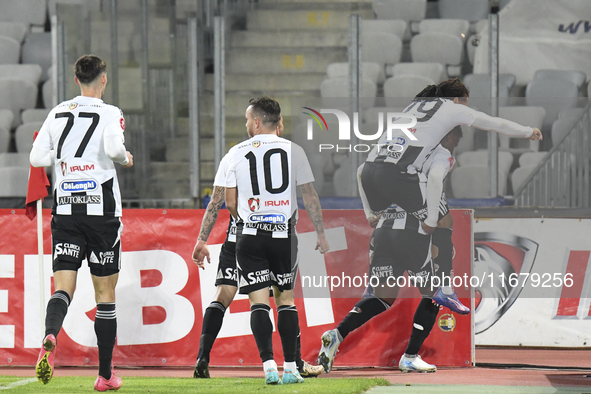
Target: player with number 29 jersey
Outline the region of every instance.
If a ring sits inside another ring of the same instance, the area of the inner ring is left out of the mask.
[[[65,101],[52,109],[43,125],[33,146],[43,151],[55,150],[54,181],[54,202],[53,213],[59,215],[70,215],[74,213],[83,215],[120,217],[122,213],[120,192],[114,162],[106,155],[107,142],[111,138],[120,138],[123,144],[125,124],[122,112],[118,107],[104,103],[100,98],[78,96],[71,100]]]

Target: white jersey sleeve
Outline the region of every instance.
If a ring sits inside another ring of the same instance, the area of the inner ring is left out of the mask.
[[[427,176],[427,217],[424,222],[431,227],[436,227],[439,215],[439,205],[442,197],[444,180],[452,169],[455,164],[455,160],[450,151],[440,145],[438,145],[423,167],[423,171]]]
[[[222,187],[226,187],[226,177],[228,170],[229,172],[228,163],[229,159],[228,158],[228,154],[224,156],[220,162],[218,169],[215,176],[213,185],[216,186]]]
[[[296,181],[296,185],[298,186],[309,183],[314,182],[314,177],[308,160],[303,149],[298,145],[292,142],[291,159],[293,166],[293,174],[295,174]]]

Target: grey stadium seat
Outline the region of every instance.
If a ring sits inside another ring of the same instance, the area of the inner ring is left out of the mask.
[[[575,83],[566,80],[554,79],[534,79],[527,84],[526,91],[526,104],[529,106],[538,106],[546,108],[546,115],[543,126],[544,131],[549,131],[553,123],[557,118],[560,111],[567,108],[573,108],[577,106],[578,98],[579,93]]]
[[[3,127],[0,127],[0,154],[3,154],[8,151],[10,140],[10,134],[9,130]]]
[[[437,83],[447,79],[447,74],[444,65],[440,63],[413,62],[411,63],[399,63],[393,66],[392,71],[392,76],[411,75],[416,75],[425,77],[430,79]]]
[[[466,74],[463,81],[469,90],[469,96],[472,98],[490,98],[490,88],[491,80],[489,74]],[[498,88],[499,105],[504,106],[508,105],[509,101],[510,92],[516,81],[516,77],[512,74],[499,74],[499,90]],[[490,100],[474,100],[477,108],[479,104],[487,106],[486,110],[490,109]],[[478,108],[479,110],[485,110],[485,108]]]
[[[52,47],[51,32],[45,32],[41,33],[29,33],[26,38],[22,46],[22,64],[37,64],[41,66],[43,71],[41,77],[41,82],[46,81],[49,77],[47,72],[52,65],[52,58],[51,49]]]
[[[34,108],[32,109],[27,109],[22,112],[21,117],[22,123],[37,122],[44,122],[51,109],[42,109]]]
[[[551,135],[553,146],[557,145],[566,134],[567,134],[574,128],[575,124],[571,119],[557,119],[553,124],[551,130]]]
[[[470,28],[470,24],[467,20],[459,19],[426,19],[421,21],[419,25],[419,33],[435,32],[436,33],[446,33],[458,36],[462,41],[465,41]]]
[[[499,108],[499,117],[513,121],[525,126],[536,127],[541,129],[546,115],[546,110],[542,107],[514,106],[504,106]],[[499,134],[500,148],[508,150],[522,153],[525,151],[539,151],[539,141],[534,141],[518,137],[512,138],[505,135]]]
[[[5,36],[0,36],[0,64],[15,64],[19,63],[20,54],[21,46],[19,42],[13,38]]]
[[[537,70],[534,75],[534,79],[553,79],[564,80],[572,82],[576,85],[578,90],[580,90],[585,82],[587,78],[586,74],[584,72],[576,70],[551,70],[544,69],[540,70]]]
[[[455,198],[490,198],[490,170],[488,166],[473,166],[469,167],[459,166],[451,172],[452,191]],[[506,192],[507,174],[499,168],[498,179],[499,181],[498,194],[503,196]]]
[[[38,85],[40,81],[42,70],[41,66],[37,64],[0,64],[0,79],[7,75],[11,78],[21,79],[32,83]]]
[[[538,164],[532,165],[523,166],[516,168],[513,172],[511,176],[511,181],[514,194],[523,184],[528,177],[535,169]]]
[[[42,88],[42,95],[43,101],[45,108],[51,108],[58,104],[56,103],[54,104],[52,100],[53,100],[53,79],[51,78],[49,79],[43,83]]]
[[[477,151],[471,151],[465,152],[457,156],[458,164],[463,167],[480,166],[489,166],[488,156],[488,150],[479,150]],[[513,156],[511,153],[504,151],[499,151],[498,157],[499,169],[508,174],[513,162]]]
[[[349,97],[350,90],[349,86],[349,77],[338,77],[336,78],[329,78],[324,80],[321,84],[320,89],[321,97],[326,97],[330,98],[335,97]],[[374,100],[362,100],[360,103],[361,106],[366,108],[375,104],[375,99],[377,92],[377,87],[376,83],[368,79],[363,79],[361,86],[360,97],[370,98],[374,98]]]
[[[362,34],[370,32],[379,32],[390,33],[398,36],[401,40],[405,39],[408,27],[408,23],[406,21],[399,19],[378,19],[376,20],[362,20]]]
[[[27,189],[29,168],[17,167],[4,167],[0,169],[0,183],[2,186],[0,189],[0,197],[26,197]]]
[[[401,19],[407,21],[422,21],[425,17],[427,5],[427,0],[372,0],[373,9],[378,19]]]
[[[421,33],[413,37],[411,41],[411,51],[413,62],[438,62],[446,65],[448,75],[452,76],[456,76],[460,75],[463,56],[463,41],[455,35],[443,33],[428,32],[426,33]]]
[[[4,21],[0,21],[0,36],[6,36],[14,39],[21,44],[28,29],[27,23],[20,22]]]
[[[0,127],[9,130],[12,128],[13,121],[14,115],[12,111],[8,109],[0,109]]]
[[[399,106],[403,105],[401,100],[397,100],[392,98],[405,98],[404,102],[407,104],[421,91],[427,86],[435,83],[436,82],[426,77],[414,75],[400,75],[402,76],[397,76],[387,79],[384,85],[384,93],[386,104],[389,106]]]
[[[0,20],[23,22],[30,25],[44,25],[46,20],[47,10],[47,0],[5,0],[1,2],[2,11],[0,14]]]
[[[0,168],[5,167],[20,167],[29,168],[30,164],[29,159],[29,153],[0,153]]]
[[[22,153],[29,153],[32,147],[33,141],[34,132],[39,131],[43,123],[41,122],[31,122],[29,123],[25,123],[18,126],[15,132],[15,140],[16,144],[17,152]]]
[[[537,166],[540,161],[547,155],[547,152],[529,152],[522,154],[519,158],[519,165],[520,167],[531,166]]]
[[[383,78],[383,71],[379,64],[375,63],[367,62],[362,62],[362,74],[363,78],[371,80],[375,83],[380,82],[380,78],[384,79]],[[332,63],[327,66],[327,74],[328,78],[344,77],[349,75],[349,63],[345,62],[339,62],[337,63]]]
[[[21,110],[35,107],[37,99],[38,87],[32,83],[23,80],[13,79],[0,79],[0,108],[10,109],[13,113],[13,117],[11,127],[13,128],[20,124],[20,114]]]
[[[470,22],[475,22],[487,18],[490,10],[489,0],[439,0],[439,10],[440,18],[445,19],[464,19]]]
[[[402,50],[402,40],[396,35],[389,33],[384,33],[368,32],[362,34],[362,60],[365,62],[373,62],[379,64],[384,69],[386,65],[399,64]]]

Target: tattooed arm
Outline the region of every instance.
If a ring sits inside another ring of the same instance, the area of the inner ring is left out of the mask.
[[[300,186],[305,207],[310,218],[317,232],[317,240],[316,249],[323,253],[327,252],[330,248],[325,236],[324,231],[321,206],[318,196],[314,188],[312,183],[307,183]]]
[[[225,194],[225,187],[214,186],[213,194],[210,202],[207,207],[201,226],[200,232],[192,255],[194,261],[200,268],[204,268],[204,260],[206,257],[210,264],[210,254],[207,245],[208,238],[216,222],[220,209],[224,202]]]

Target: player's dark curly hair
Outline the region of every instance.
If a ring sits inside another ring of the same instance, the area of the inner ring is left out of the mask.
[[[259,118],[266,127],[271,128],[275,128],[278,126],[281,116],[281,108],[278,102],[271,98],[265,96],[258,98],[254,98],[249,101],[249,103],[252,107],[253,115]]]
[[[442,82],[437,85],[429,85],[425,88],[419,93],[415,96],[415,100],[420,99],[437,98],[435,97],[448,98],[454,98],[469,97],[469,91],[467,87],[457,78],[454,79],[449,79]]]
[[[95,81],[102,73],[106,72],[106,65],[105,61],[94,55],[84,55],[77,60],[74,67],[75,74],[79,82],[83,84],[89,84]]]

